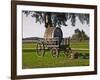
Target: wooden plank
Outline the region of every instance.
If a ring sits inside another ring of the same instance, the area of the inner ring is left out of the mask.
[[[52,47],[50,48],[54,47],[57,48],[55,47],[59,47],[59,45],[47,45],[47,47]]]

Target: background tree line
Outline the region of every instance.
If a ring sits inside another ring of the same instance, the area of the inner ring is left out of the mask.
[[[89,40],[89,38],[83,30],[75,29],[75,31],[71,38],[72,39],[80,41],[85,40]]]

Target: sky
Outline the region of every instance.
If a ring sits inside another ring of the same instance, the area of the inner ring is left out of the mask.
[[[26,15],[23,14],[22,17],[22,31],[23,29],[22,34],[23,38],[34,37],[38,37],[43,38],[44,36],[45,29],[44,24],[45,23],[39,24],[41,23],[36,23],[35,20],[36,19],[30,16],[30,14],[27,18]],[[89,29],[90,31],[89,27],[90,29],[89,25],[85,24],[87,23],[83,24],[81,23],[77,17],[76,18],[76,23],[74,27],[72,26],[70,20],[69,20],[66,22],[68,26],[63,26],[61,27],[63,34],[64,39],[66,37],[70,37],[74,34],[74,30],[78,28],[79,29],[85,31],[86,35],[89,36]]]

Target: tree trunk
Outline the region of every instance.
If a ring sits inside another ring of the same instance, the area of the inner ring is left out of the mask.
[[[48,12],[45,14],[45,28],[52,27],[52,25],[51,14],[52,13]]]

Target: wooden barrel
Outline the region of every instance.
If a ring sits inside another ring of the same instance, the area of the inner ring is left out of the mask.
[[[57,27],[49,27],[47,28],[46,29],[44,35],[45,40],[46,39],[55,38],[56,37],[57,39],[58,37],[60,44],[63,37],[63,34],[61,28]]]

